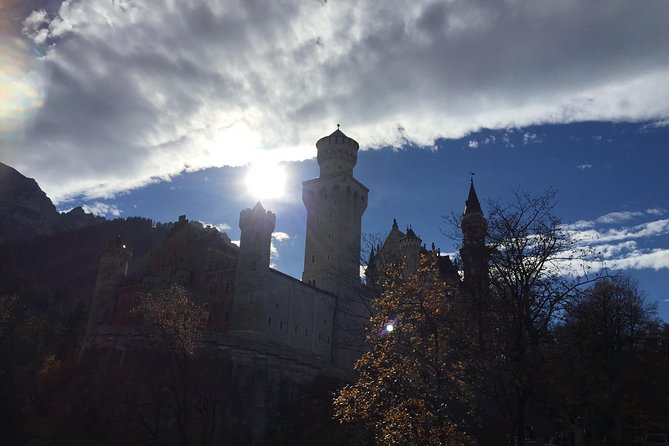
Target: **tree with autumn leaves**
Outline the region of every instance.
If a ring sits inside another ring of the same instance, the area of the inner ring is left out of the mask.
[[[378,445],[405,445],[422,444],[439,445],[466,444],[470,442],[467,421],[472,419],[472,395],[467,384],[469,363],[455,319],[457,313],[454,292],[441,277],[436,261],[436,252],[421,256],[419,269],[409,277],[402,277],[401,268],[391,268],[385,272],[380,295],[373,301],[367,341],[371,348],[356,363],[355,368],[359,376],[355,383],[345,386],[335,398],[335,416],[342,422],[360,421],[372,431]]]

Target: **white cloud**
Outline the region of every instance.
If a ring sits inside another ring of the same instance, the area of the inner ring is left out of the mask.
[[[614,269],[651,269],[656,270],[665,269],[669,269],[669,249],[664,249],[658,248],[647,252],[637,251],[623,258],[618,259],[613,262],[611,262],[610,267]]]
[[[536,143],[540,143],[541,141],[535,133],[527,132],[526,131],[523,135],[523,144],[526,145]]]
[[[272,233],[272,237],[273,239],[279,241],[277,242],[282,242],[291,238],[288,233],[282,232],[278,232],[278,231]]]
[[[342,129],[366,148],[411,143],[431,147],[438,137],[460,137],[482,128],[514,128],[533,124],[599,120],[666,121],[669,117],[669,63],[664,42],[669,39],[669,2],[646,2],[643,8],[626,0],[611,0],[606,2],[462,1],[438,2],[419,0],[408,6],[403,0],[326,2],[291,0],[280,2],[194,0],[175,4],[172,0],[134,1],[89,0],[63,3],[57,11],[45,6],[56,0],[30,0],[34,13],[25,15],[24,32],[46,52],[33,76],[40,76],[49,88],[30,87],[28,93],[36,98],[11,129],[23,129],[18,138],[5,138],[7,131],[0,127],[0,158],[36,180],[57,203],[74,196],[101,197],[165,179],[184,171],[224,165],[241,166],[263,155],[282,160],[297,160],[315,156],[314,143],[345,116]],[[537,137],[528,131],[521,140],[530,144]],[[508,133],[502,139],[506,146],[513,145]]]
[[[272,240],[270,245],[270,249],[271,267],[276,269],[276,264],[274,263],[278,260],[280,256],[279,249],[282,243],[291,238],[290,235],[284,232],[276,231],[271,234]]]
[[[576,168],[584,170],[587,169],[591,169],[593,166],[590,164],[579,164],[581,165],[577,165]]]
[[[565,257],[583,258],[582,254],[585,253],[585,261],[567,261],[561,262],[561,266],[575,272],[588,271],[598,271],[603,268],[616,269],[669,269],[669,249],[660,247],[666,241],[669,234],[669,219],[663,219],[645,222],[630,226],[624,226],[632,220],[662,215],[666,212],[661,209],[648,209],[644,211],[626,211],[612,212],[590,221],[580,221],[564,227],[575,243],[572,250],[566,253]]]
[[[109,217],[118,217],[124,212],[116,206],[100,202],[87,203],[89,204],[82,205],[82,209],[87,213],[90,213],[96,216]]]
[[[225,223],[213,224],[201,221],[199,222],[205,227],[212,227],[216,229],[220,232],[222,233],[232,228],[229,224]]]
[[[470,140],[468,143],[468,147],[474,149],[478,148],[479,147],[479,143],[478,142],[474,140]]]
[[[605,229],[580,229],[587,228],[587,222],[577,222],[575,226],[571,225],[572,236],[577,242],[586,243],[600,242],[601,243],[651,237],[668,234],[669,232],[669,219],[665,219],[645,223],[630,227],[613,228]],[[584,224],[579,229],[579,223]]]
[[[642,216],[645,213],[641,212],[620,211],[618,212],[612,212],[600,217],[596,220],[597,223],[608,224],[613,224],[628,221],[636,217]]]

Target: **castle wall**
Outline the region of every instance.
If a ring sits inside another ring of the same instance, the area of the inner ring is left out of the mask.
[[[270,270],[265,306],[267,319],[267,325],[266,332],[268,340],[285,344],[293,348],[309,351],[323,357],[329,357],[331,353],[331,348],[335,307],[335,297],[275,270]]]

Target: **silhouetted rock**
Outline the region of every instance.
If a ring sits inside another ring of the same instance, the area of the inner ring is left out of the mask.
[[[26,239],[38,236],[47,236],[59,231],[79,228],[105,220],[86,213],[80,206],[66,213],[59,213],[49,198],[34,179],[26,177],[15,169],[0,162],[0,238],[9,241]]]

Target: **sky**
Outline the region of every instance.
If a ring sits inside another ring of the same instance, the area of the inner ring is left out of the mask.
[[[146,216],[157,221],[175,221],[181,214],[217,227],[238,240],[238,212],[259,200],[245,180],[249,171],[265,166],[264,179],[285,170],[285,193],[261,202],[278,215],[272,262],[277,269],[301,278],[306,214],[301,199],[301,182],[317,176],[315,141],[335,130],[337,126],[361,144],[355,176],[371,190],[362,230],[369,234],[386,234],[395,217],[403,230],[409,223],[426,244],[434,242],[446,253],[458,249],[443,216],[462,212],[472,170],[485,212],[487,200],[508,201],[515,190],[539,194],[549,189],[557,190],[556,213],[581,246],[594,247],[606,266],[635,276],[663,318],[669,322],[669,147],[669,2],[628,0],[539,2],[534,0],[367,1],[153,0],[0,0],[0,160],[37,181],[61,211],[80,205],[104,217]],[[276,179],[270,188],[281,190]]]

